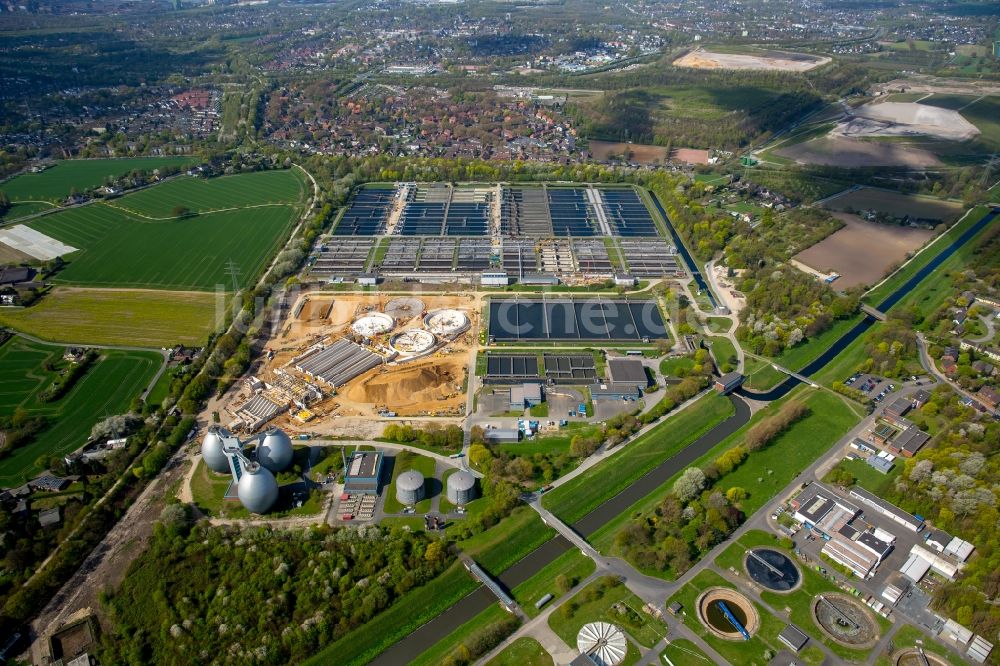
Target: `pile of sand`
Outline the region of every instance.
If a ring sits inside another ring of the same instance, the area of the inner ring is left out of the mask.
[[[461,378],[456,376],[451,367],[437,363],[426,363],[397,370],[379,371],[357,383],[347,391],[345,397],[353,402],[383,405],[395,409],[442,400],[456,393],[456,386],[461,383]]]
[[[796,72],[805,72],[832,61],[829,57],[819,57],[798,53],[792,53],[768,52],[768,54],[741,54],[717,53],[699,49],[691,52],[673,62],[674,66],[702,69],[765,70],[774,70]]]

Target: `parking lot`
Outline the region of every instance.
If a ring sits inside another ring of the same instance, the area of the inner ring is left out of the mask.
[[[893,391],[896,387],[896,383],[900,383],[900,380],[890,380],[878,376],[865,373],[860,373],[851,376],[844,381],[845,385],[860,391],[865,394],[876,403],[880,403],[889,392]]]

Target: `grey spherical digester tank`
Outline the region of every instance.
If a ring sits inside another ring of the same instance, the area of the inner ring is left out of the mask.
[[[263,514],[270,510],[278,498],[278,485],[272,473],[264,467],[256,463],[250,463],[244,466],[244,471],[239,481],[237,491],[238,497],[243,506],[253,513]]]
[[[228,457],[223,449],[223,444],[219,429],[213,427],[208,430],[203,440],[201,448],[201,455],[207,466],[213,471],[219,473],[227,473],[230,471]],[[225,431],[221,431],[221,435],[226,435]]]
[[[293,449],[291,441],[287,434],[276,427],[267,431],[257,450],[257,459],[259,463],[272,472],[282,472],[291,464],[293,457]]]
[[[399,502],[406,506],[410,506],[414,505],[424,497],[424,476],[418,471],[414,470],[410,470],[398,475],[396,482],[396,497]]]
[[[459,506],[464,506],[476,498],[475,477],[470,473],[464,470],[460,470],[449,476],[447,482],[446,495],[449,502],[454,505]]]

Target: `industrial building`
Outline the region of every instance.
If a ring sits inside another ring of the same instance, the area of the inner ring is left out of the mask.
[[[537,383],[522,383],[522,384],[511,386],[509,390],[509,407],[511,411],[517,411],[522,410],[526,407],[531,407],[542,403],[543,397],[541,384]]]
[[[642,395],[640,389],[633,383],[599,383],[588,386],[592,400],[638,400]]]
[[[854,485],[849,492],[851,498],[861,502],[871,508],[909,530],[917,533],[925,527],[924,521],[890,503],[862,488]]]
[[[295,369],[309,377],[317,379],[334,388],[341,386],[355,377],[383,363],[384,358],[349,340],[341,338],[329,345],[316,345],[292,361]]]
[[[607,364],[608,376],[611,384],[632,384],[639,388],[645,388],[648,384],[648,380],[645,368],[640,360],[626,358],[624,359],[613,358],[608,360]]]
[[[843,500],[837,495],[820,484],[812,482],[791,503],[794,510],[793,517],[806,528],[820,533],[825,541],[822,552],[835,561],[849,568],[860,578],[868,578],[891,552],[896,537],[878,528],[871,530],[863,523],[855,524],[855,520],[862,513],[858,507]]]
[[[485,441],[489,443],[517,443],[520,438],[520,432],[517,428],[512,429],[500,428],[492,428],[485,431],[484,436]]]
[[[743,375],[737,372],[731,372],[721,376],[715,380],[714,387],[717,392],[724,395],[728,394],[740,387],[743,383],[745,379]]]
[[[344,478],[344,493],[351,495],[376,495],[378,492],[383,460],[383,454],[378,451],[356,451],[346,460]]]
[[[790,649],[794,653],[799,653],[807,643],[809,639],[807,635],[800,629],[794,625],[789,624],[781,631],[778,637],[780,641]]]

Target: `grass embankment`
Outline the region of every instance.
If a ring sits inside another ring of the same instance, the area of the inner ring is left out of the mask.
[[[447,657],[467,640],[490,625],[502,621],[509,616],[506,611],[497,604],[492,604],[485,610],[481,612],[455,630],[445,636],[433,646],[408,662],[408,666],[437,666],[446,662]]]
[[[0,486],[16,486],[42,471],[44,466],[37,464],[40,458],[65,455],[79,448],[87,441],[91,428],[100,420],[109,415],[122,413],[150,382],[163,361],[157,353],[147,352],[103,351],[100,356],[62,397],[52,402],[44,402],[40,396],[56,379],[56,373],[44,369],[47,363],[59,368],[65,348],[31,342],[15,336],[0,347],[0,415],[12,415],[19,407],[32,416],[44,416],[50,424],[27,443],[19,446],[11,454],[0,460]]]
[[[31,307],[22,309],[0,309],[0,324],[39,338],[56,342],[161,348],[182,344],[194,346],[204,346],[209,335],[221,323],[226,312],[227,296],[221,293],[57,288]]]
[[[553,659],[535,639],[528,637],[523,637],[518,639],[487,663],[487,666],[553,666]]]
[[[459,600],[480,586],[465,570],[461,563],[457,562],[441,576],[410,592],[370,622],[326,647],[305,663],[315,666],[336,663],[346,666],[360,666],[369,662],[380,653],[450,607]],[[537,513],[528,507],[522,506],[517,508],[498,525],[458,544],[459,548],[471,557],[492,575],[497,576],[553,536],[555,532],[542,523]]]
[[[732,405],[726,398],[712,394],[704,397],[686,410],[666,419],[644,435],[624,445],[624,449],[586,471],[544,496],[543,505],[566,523],[571,524],[582,518],[595,508],[670,457],[683,449],[702,435],[734,413]]]
[[[559,590],[556,581],[560,576],[564,576],[568,585],[575,586],[595,572],[596,564],[590,559],[575,548],[567,551],[544,567],[530,578],[513,589],[512,594],[526,615],[534,617],[541,613],[546,607],[536,608],[535,604],[547,594],[552,594],[554,598],[545,605],[557,603],[560,598],[571,590]]]
[[[785,398],[764,408],[752,417],[749,423],[714,447],[695,462],[694,466],[704,466],[729,449],[741,443],[747,431],[764,418],[776,413],[790,399],[802,400],[810,409],[810,414],[793,424],[764,448],[751,453],[744,463],[716,481],[713,487],[724,491],[733,487],[742,487],[748,495],[739,505],[745,515],[752,515],[796,478],[794,477],[824,453],[857,422],[858,418],[839,397],[828,392],[799,388]],[[590,537],[591,543],[603,553],[618,555],[614,537],[629,521],[651,512],[670,490],[683,469],[666,480],[655,490],[604,525]],[[647,575],[668,579],[674,578],[674,572],[640,568]]]

